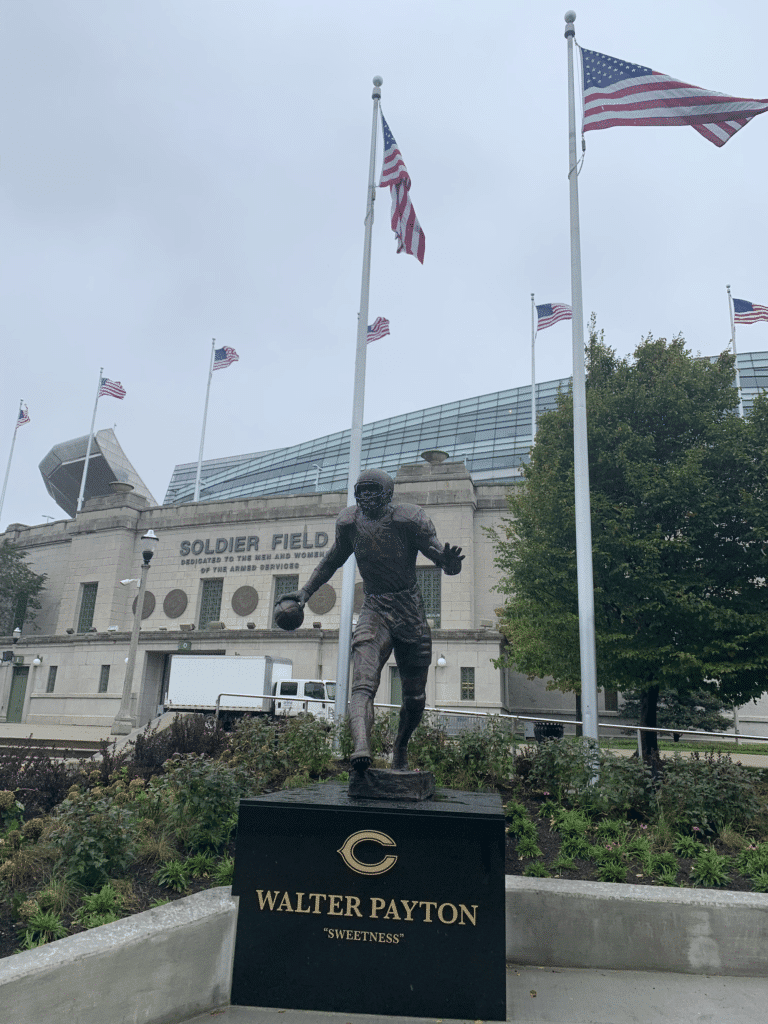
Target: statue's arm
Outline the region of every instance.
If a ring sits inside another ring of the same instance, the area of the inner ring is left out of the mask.
[[[349,524],[337,522],[334,542],[331,548],[315,569],[307,582],[297,593],[283,596],[298,601],[303,607],[307,600],[325,583],[329,581],[336,572],[353,552],[351,528]]]
[[[438,540],[434,526],[430,519],[422,511],[423,521],[419,523],[419,550],[428,558],[441,568],[448,575],[455,575],[460,573],[462,568],[462,562],[465,556],[461,554],[462,548],[445,543],[444,545]]]

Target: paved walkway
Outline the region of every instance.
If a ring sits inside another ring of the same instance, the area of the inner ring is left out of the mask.
[[[507,1020],[520,1024],[676,1024],[765,1024],[768,999],[768,979],[699,976],[652,972],[597,971],[509,966],[507,970]],[[229,1007],[191,1018],[187,1024],[314,1024],[414,1024],[439,1019],[348,1014],[264,1008]],[[448,1019],[442,1017],[442,1024],[452,1024]],[[460,1024],[478,1024],[471,1020]]]

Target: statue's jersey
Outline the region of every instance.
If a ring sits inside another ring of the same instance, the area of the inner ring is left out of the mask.
[[[438,542],[434,525],[422,509],[415,505],[403,503],[396,505],[388,505],[379,519],[371,519],[364,515],[357,506],[348,507],[337,516],[334,544],[326,556],[319,564],[303,589],[308,596],[330,579],[339,567],[354,553],[366,594],[373,595],[392,593],[411,589],[416,583],[415,560],[420,552],[437,564],[442,565],[442,549]]]

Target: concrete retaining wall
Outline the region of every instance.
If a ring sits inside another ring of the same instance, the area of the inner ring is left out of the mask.
[[[702,974],[765,977],[768,973],[768,895],[764,894],[586,882],[506,876],[506,955],[509,962],[528,965],[602,969],[621,969]]]
[[[40,1024],[44,1021],[66,1020],[84,1024],[174,1024],[229,1002],[237,902],[226,888],[216,888],[0,961],[0,1003],[12,1024]],[[506,880],[506,957],[512,964],[764,977],[768,974],[768,895],[663,888],[508,876]]]
[[[40,1024],[51,1021],[67,1021],[79,1024],[170,1024],[188,1019],[229,1001],[236,918],[236,900],[231,897],[229,888],[217,888],[0,960],[0,1002],[5,1020],[17,1024]]]

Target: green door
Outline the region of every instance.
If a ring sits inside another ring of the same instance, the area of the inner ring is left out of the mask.
[[[14,666],[13,671],[6,721],[10,723],[21,723],[25,697],[29,667],[27,666]]]

